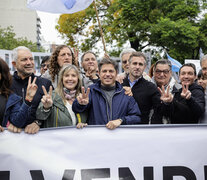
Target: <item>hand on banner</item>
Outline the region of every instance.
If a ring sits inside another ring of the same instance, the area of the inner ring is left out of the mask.
[[[25,100],[29,101],[30,103],[32,101],[34,96],[35,96],[36,93],[38,88],[36,84],[35,84],[37,77],[34,78],[33,82],[31,82],[31,75],[28,80],[28,84],[27,87]]]
[[[106,125],[107,128],[112,130],[116,128],[121,125],[122,121],[121,119],[116,119],[118,120],[113,120],[108,122]]]
[[[77,96],[77,100],[80,105],[87,105],[89,102],[89,98],[90,88],[88,88],[86,93],[85,94],[85,89],[83,86],[81,90],[82,90],[82,93],[81,93]]]
[[[85,123],[78,123],[76,127],[79,129],[83,129],[82,128],[87,126],[89,124]]]
[[[34,122],[30,124],[25,127],[24,132],[30,134],[34,134],[38,132],[40,128],[37,124],[37,123]]]
[[[189,86],[190,85],[186,85],[182,84],[182,88],[181,97],[182,97],[188,100],[189,99],[191,98],[191,92],[188,90]]]
[[[7,127],[10,132],[16,133],[20,133],[22,130],[22,129],[17,127],[10,123],[8,127]]]
[[[158,90],[160,91],[161,97],[160,96],[161,101],[166,102],[164,103],[168,103],[172,102],[173,98],[173,96],[170,92],[170,86],[167,87],[167,91],[166,93],[163,85],[161,90],[158,86]]]
[[[52,96],[52,86],[50,86],[49,91],[49,93],[47,92],[45,87],[43,85],[42,87],[44,94],[44,95],[41,100],[41,101],[43,105],[44,109],[48,109],[52,107],[53,103]]]
[[[125,94],[129,96],[133,96],[133,94],[131,90],[131,87],[123,86],[124,91],[125,89]]]
[[[74,62],[76,67],[79,67],[79,50],[75,48],[73,48],[74,55],[75,61],[76,62]]]
[[[4,130],[4,129],[1,125],[0,127],[0,132],[3,132]]]

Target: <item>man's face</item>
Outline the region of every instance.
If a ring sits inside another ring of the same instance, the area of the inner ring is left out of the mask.
[[[101,82],[102,85],[105,86],[114,86],[115,84],[117,73],[113,65],[111,64],[104,64],[101,68],[99,74]]]
[[[64,65],[68,64],[72,64],[72,54],[71,50],[67,47],[65,47],[61,49],[58,56],[57,61],[60,67],[62,67]]]
[[[130,77],[134,79],[135,80],[142,76],[143,73],[146,66],[145,63],[145,59],[142,57],[132,57],[131,62],[129,64],[129,71]]]
[[[158,87],[160,87],[164,86],[168,84],[172,75],[172,73],[170,69],[169,65],[165,64],[157,64],[156,69],[154,71],[154,79]]]
[[[199,80],[198,78],[198,84],[204,88],[205,89],[206,89],[207,83],[207,79],[203,77],[202,76]]]
[[[132,53],[125,53],[127,54],[123,54],[122,59],[122,67],[124,71],[124,72],[128,73],[129,71],[129,62],[128,61],[131,54]]]
[[[202,73],[205,79],[207,79],[207,60],[203,60],[205,61],[202,61],[201,65],[202,69]]]
[[[14,60],[12,63],[13,65],[17,70],[18,75],[23,79],[31,75],[34,71],[34,60],[32,54],[29,50],[18,50],[18,58],[16,62]]]
[[[45,62],[41,64],[41,68],[40,71],[41,75],[45,73],[49,67],[50,62],[48,61],[50,60],[46,61]]]
[[[179,78],[182,84],[185,85],[190,85],[195,81],[196,77],[195,73],[194,75],[194,70],[193,68],[188,66],[184,66],[180,71]]]
[[[94,70],[96,70],[98,66],[96,58],[94,55],[95,54],[90,53],[86,53],[88,54],[85,54],[82,62],[82,66],[85,72],[87,72],[89,68],[93,71]]]

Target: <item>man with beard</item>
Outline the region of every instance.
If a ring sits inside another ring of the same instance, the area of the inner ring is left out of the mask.
[[[36,84],[38,88],[33,100],[27,99],[26,99],[30,104],[31,102],[32,109],[30,121],[28,121],[25,125],[25,132],[31,134],[37,133],[38,132],[40,127],[40,123],[36,118],[36,110],[40,102],[43,95],[44,95],[43,91],[41,87],[45,86],[48,92],[50,86],[52,86],[51,81],[48,80],[43,78],[35,76],[33,72],[34,72],[34,60],[31,52],[29,48],[22,46],[18,46],[20,47],[15,48],[12,53],[13,59],[12,63],[16,70],[13,75],[12,87],[11,88],[13,92],[22,97],[23,102],[24,101],[26,93],[26,89],[28,84],[28,80],[30,76],[33,83],[33,79],[36,77]],[[16,129],[16,127],[13,128]]]
[[[134,99],[135,99],[140,109],[141,113],[141,123],[145,124],[149,124],[151,122],[153,123],[157,123],[159,122],[157,114],[158,108],[159,106],[160,108],[160,95],[158,90],[156,86],[151,82],[150,82],[143,78],[143,73],[146,67],[146,58],[144,54],[140,52],[132,52],[129,58],[129,74],[123,81],[122,85],[125,86],[131,87]],[[149,116],[151,109],[153,109],[154,113],[150,121],[150,117]]]

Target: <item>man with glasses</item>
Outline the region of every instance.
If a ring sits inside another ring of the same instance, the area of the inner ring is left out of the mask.
[[[151,82],[150,82],[143,78],[143,73],[146,67],[146,58],[144,54],[140,52],[132,52],[129,58],[129,73],[125,79],[123,81],[122,85],[125,86],[131,87],[131,90],[136,101],[140,109],[141,113],[141,123],[146,124],[152,123],[156,123],[160,122],[158,118],[158,113],[160,105],[160,94],[156,86]],[[153,108],[154,112],[150,122],[150,112]]]
[[[161,100],[165,106],[166,110],[165,111],[165,117],[169,118],[169,122],[175,124],[181,124],[198,123],[200,118],[204,112],[205,105],[204,92],[202,87],[195,83],[196,75],[196,70],[195,65],[191,63],[187,63],[182,66],[179,71],[179,78],[182,86],[183,87],[178,89],[174,86],[171,92],[170,91],[170,86],[164,87],[164,85],[163,84],[161,88],[159,88],[161,95]],[[157,69],[158,68],[155,68],[155,74]],[[164,73],[160,72],[161,74]]]
[[[43,58],[41,63],[41,67],[40,71],[41,75],[45,73],[49,68],[49,62],[50,56],[44,56],[44,58]]]

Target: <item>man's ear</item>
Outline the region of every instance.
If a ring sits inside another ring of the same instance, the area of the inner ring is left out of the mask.
[[[15,69],[16,69],[16,61],[12,61],[12,64]]]

